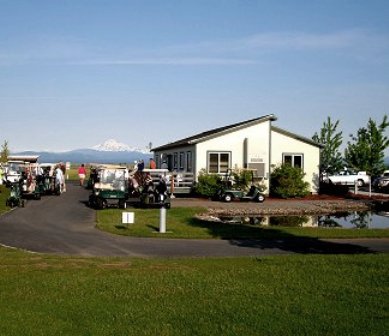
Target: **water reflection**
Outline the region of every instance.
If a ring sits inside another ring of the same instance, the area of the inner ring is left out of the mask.
[[[328,215],[323,215],[319,216],[315,215],[291,216],[244,216],[224,217],[220,217],[220,220],[225,223],[236,224],[243,224],[269,226],[298,227],[312,227],[335,228],[367,229],[370,228],[389,228],[389,213],[375,213],[367,211],[362,212],[353,212],[349,213],[345,212]]]

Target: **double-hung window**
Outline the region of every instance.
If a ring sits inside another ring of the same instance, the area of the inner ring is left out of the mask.
[[[186,154],[186,171],[188,172],[192,172],[192,153],[191,151],[187,151]]]
[[[230,152],[208,152],[207,165],[207,166],[208,173],[216,173],[218,174],[227,172],[228,168],[230,168],[231,154]]]
[[[179,155],[179,166],[180,170],[184,170],[184,160],[185,154],[184,152],[180,152]]]
[[[298,168],[303,169],[303,154],[285,153],[283,155],[283,164],[288,164],[294,167]]]
[[[173,169],[176,170],[178,169],[178,152],[174,152],[173,157]]]

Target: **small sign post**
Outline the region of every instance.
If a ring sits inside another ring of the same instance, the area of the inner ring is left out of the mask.
[[[166,233],[166,208],[163,206],[161,206],[160,211],[159,232],[162,233]]]
[[[123,212],[122,215],[122,224],[126,224],[128,228],[128,224],[133,224],[134,222],[134,212]]]

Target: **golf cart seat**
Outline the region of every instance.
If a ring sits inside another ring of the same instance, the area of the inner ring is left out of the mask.
[[[253,185],[252,185],[249,190],[247,194],[246,193],[246,197],[251,197],[255,196],[256,192],[256,187]]]

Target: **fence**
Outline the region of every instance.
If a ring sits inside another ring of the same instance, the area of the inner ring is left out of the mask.
[[[191,193],[193,187],[194,181],[194,174],[185,172],[170,172],[166,169],[146,169],[143,171],[149,173],[152,178],[154,183],[158,183],[160,175],[165,176],[168,186],[168,191],[174,194],[187,194]]]

